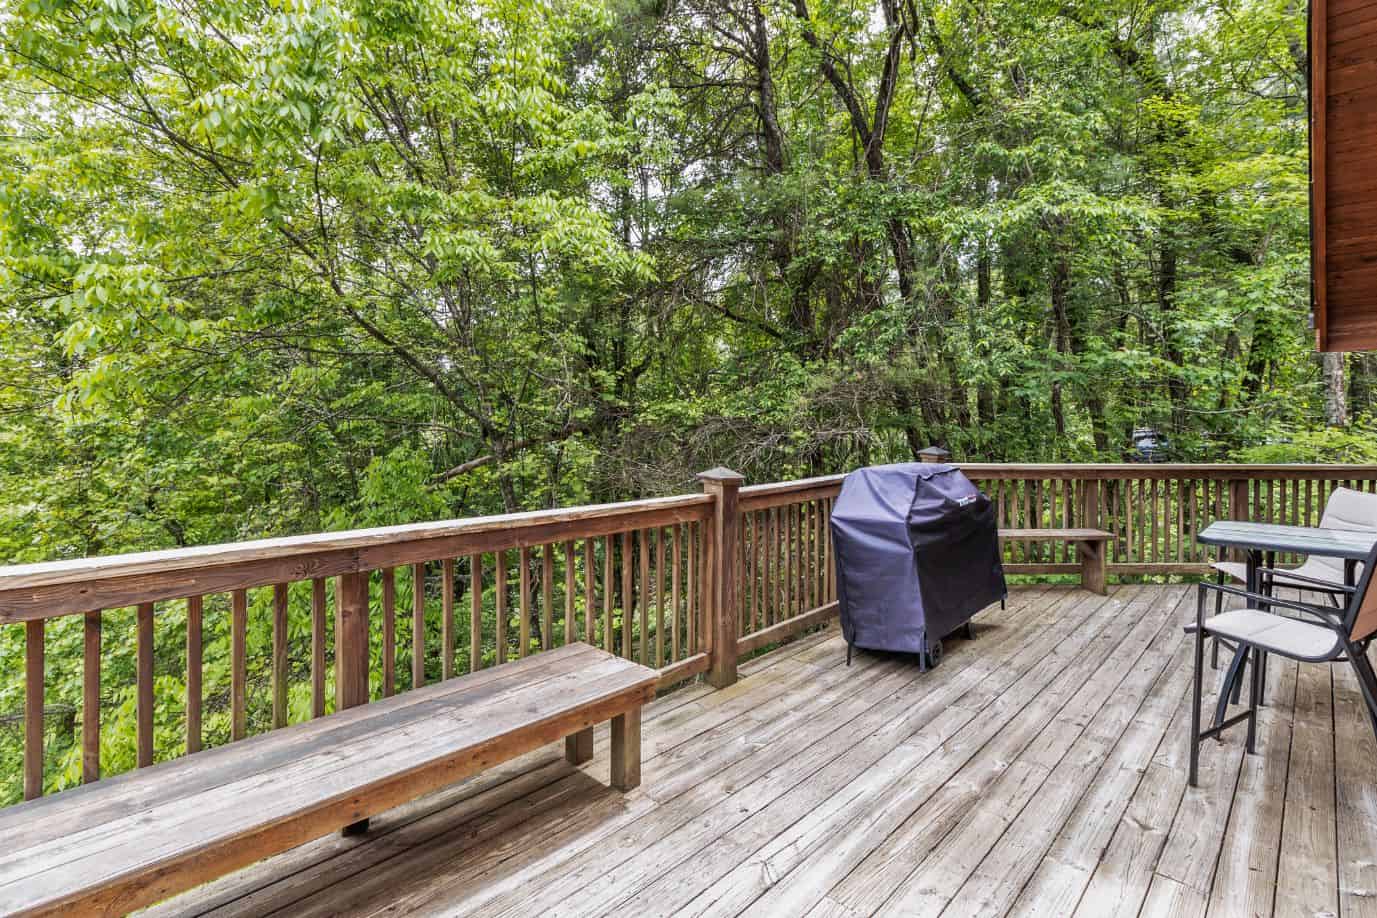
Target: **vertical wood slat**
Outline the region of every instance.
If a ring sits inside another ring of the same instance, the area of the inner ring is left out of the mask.
[[[529,653],[531,617],[531,594],[532,588],[530,567],[531,563],[530,548],[522,545],[519,549],[519,597],[518,658],[523,658]]]
[[[231,592],[231,740],[239,740],[247,735],[246,689],[247,685],[246,659],[247,605],[247,592],[241,589]]]
[[[672,530],[672,555],[671,616],[673,624],[671,654],[674,661],[681,659],[680,648],[680,588],[682,572],[681,561],[681,525],[675,524]]]
[[[101,641],[102,612],[95,611],[84,614],[82,733],[82,783],[90,783],[99,780],[101,772],[100,757]],[[196,738],[199,749],[200,628],[199,607],[196,612],[195,625],[196,654],[192,653],[193,622],[192,601],[188,599],[188,729],[187,734],[188,752],[197,751],[192,748],[192,701],[195,700]],[[196,691],[193,695],[193,673]]]
[[[508,600],[506,580],[507,569],[506,550],[500,550],[495,553],[495,597],[496,619],[495,625],[496,641],[495,659],[498,665],[506,662],[508,646]]]
[[[272,651],[271,682],[272,696],[272,723],[274,729],[286,726],[288,719],[288,655],[287,636],[288,584],[280,583],[273,586]]]
[[[763,514],[758,511],[751,514],[750,539],[750,548],[752,560],[750,615],[753,630],[758,630],[763,627],[764,620],[763,599],[765,583],[762,565],[764,557],[762,550],[762,536]]]
[[[312,693],[312,717],[317,718],[325,715],[326,709],[326,655],[325,651],[326,637],[326,585],[323,579],[317,578],[312,581],[311,615],[312,619],[311,673]]]
[[[785,586],[786,594],[785,604],[781,620],[787,620],[795,616],[798,610],[799,598],[798,593],[800,564],[798,535],[799,531],[799,507],[796,503],[785,506],[785,552],[788,564]]]
[[[482,627],[483,593],[482,554],[474,554],[469,557],[470,583],[469,587],[470,597],[470,672],[476,672],[482,668]]]
[[[663,530],[657,527],[655,531],[653,567],[655,602],[655,652],[656,668],[662,668],[664,664],[664,593],[663,589],[664,571],[664,549]]]
[[[590,645],[595,645],[596,629],[596,549],[594,539],[590,537],[583,540],[584,558],[584,641]]]
[[[138,767],[146,767],[154,764],[154,604],[144,603],[137,606],[137,636],[136,715],[137,761]]]
[[[632,532],[622,532],[621,541],[621,573],[622,651],[624,658],[632,659],[632,553]]]
[[[545,544],[542,551],[541,588],[541,648],[548,651],[553,645],[553,593],[552,589],[553,571],[553,548],[552,544]]]
[[[202,649],[204,602],[200,596],[191,596],[186,602],[186,754],[201,752],[201,721]],[[96,705],[102,702],[99,694],[99,668],[96,672]],[[101,640],[100,623],[96,618],[96,641]],[[96,761],[96,776],[101,775],[101,762]],[[99,758],[99,744],[95,753]]]
[[[576,620],[575,595],[576,587],[575,552],[574,542],[571,540],[564,543],[564,562],[565,570],[564,603],[565,645],[574,643],[576,632]]]
[[[25,685],[23,771],[23,795],[25,800],[31,800],[43,795],[44,763],[45,640],[45,619],[33,619],[25,622]]]
[[[638,611],[639,625],[638,648],[638,662],[647,666],[648,656],[647,643],[648,639],[649,605],[650,596],[649,585],[649,568],[648,531],[642,528],[638,533],[639,561],[639,572]]]
[[[383,697],[390,697],[395,694],[396,668],[396,592],[394,568],[386,568],[381,571],[383,616],[382,661],[383,683]]]
[[[698,618],[697,599],[701,592],[696,587],[695,572],[697,540],[701,529],[696,523],[688,523],[686,543],[686,590],[687,644],[690,654],[696,653],[703,649],[699,645],[701,630],[697,626]]]
[[[425,562],[412,564],[412,689],[426,685],[425,662],[425,640],[426,636],[425,615]]]
[[[615,654],[615,641],[613,607],[613,596],[615,588],[614,573],[614,535],[604,536],[603,589],[604,650],[608,653]]]
[[[445,558],[442,563],[442,679],[452,678],[455,673],[455,600],[455,566],[453,558]]]
[[[773,621],[773,594],[776,579],[773,546],[773,530],[772,523],[773,509],[766,509],[761,515],[762,530],[761,539],[763,562],[761,581],[761,591],[760,628],[768,627]]]

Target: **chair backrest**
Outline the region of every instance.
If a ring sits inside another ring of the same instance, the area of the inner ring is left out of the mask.
[[[1377,633],[1377,585],[1374,585],[1374,574],[1377,567],[1377,545],[1374,546],[1363,563],[1362,575],[1357,580],[1355,592],[1351,597],[1345,612],[1344,626],[1351,640],[1360,641]]]
[[[1377,493],[1366,493],[1347,488],[1336,488],[1327,500],[1319,525],[1323,528],[1357,531],[1377,531]],[[1309,563],[1329,569],[1342,578],[1344,567],[1342,559],[1316,557],[1309,560]]]

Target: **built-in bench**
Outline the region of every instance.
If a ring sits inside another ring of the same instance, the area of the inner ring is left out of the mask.
[[[1032,529],[1007,529],[999,531],[999,538],[1004,541],[1053,541],[1072,542],[1076,544],[1080,561],[1081,580],[1083,588],[1102,595],[1106,593],[1107,544],[1112,537],[1109,532],[1091,528],[1036,528]]]
[[[611,719],[611,784],[621,790],[635,788],[640,781],[640,711],[656,690],[657,672],[581,643],[572,645],[231,744],[7,808],[0,815],[0,913],[125,913],[338,829],[362,830],[371,816],[564,737],[568,759],[577,765],[593,758],[593,725]]]

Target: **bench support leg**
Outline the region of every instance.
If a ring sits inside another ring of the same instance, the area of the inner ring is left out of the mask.
[[[565,756],[569,763],[576,766],[590,761],[594,755],[594,735],[593,726],[586,729],[570,735],[565,738]]]
[[[641,752],[641,709],[637,707],[611,720],[611,785],[617,789],[626,792],[640,785]]]
[[[1081,577],[1083,589],[1106,596],[1106,543],[1102,541],[1087,541],[1078,543],[1081,565]]]

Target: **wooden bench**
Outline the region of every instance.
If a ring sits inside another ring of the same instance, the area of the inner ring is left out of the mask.
[[[1082,586],[1088,590],[1103,595],[1107,592],[1106,581],[1107,545],[1112,537],[1110,533],[1099,529],[1084,528],[1046,529],[1011,529],[998,531],[1000,539],[1006,541],[1052,541],[1075,542],[1079,555]]]
[[[384,700],[11,807],[0,812],[0,914],[123,914],[333,831],[363,825],[368,817],[564,737],[568,759],[576,765],[593,758],[593,725],[611,719],[611,785],[625,791],[640,784],[640,707],[654,696],[657,672],[580,643]]]

